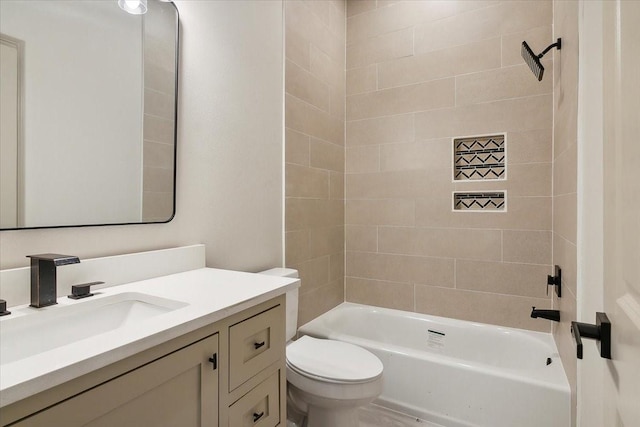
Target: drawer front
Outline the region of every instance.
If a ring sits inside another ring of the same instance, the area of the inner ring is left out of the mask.
[[[230,327],[229,336],[229,359],[230,363],[229,376],[229,391],[232,391],[249,379],[284,356],[285,341],[284,334],[284,307],[280,305]]]
[[[279,424],[280,420],[279,381],[279,371],[276,372],[245,395],[232,405],[229,409],[229,427],[273,427]]]

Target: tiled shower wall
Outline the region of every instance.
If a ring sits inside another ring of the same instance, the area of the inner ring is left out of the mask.
[[[299,325],[304,323],[344,301],[344,162],[345,48],[345,2],[341,0],[319,1],[286,0],[284,4],[285,12],[285,92],[285,195],[286,265],[299,270],[302,282],[299,301]]]
[[[552,42],[552,1],[347,1],[346,203],[345,212],[346,258],[346,297],[348,301],[549,332],[550,321],[530,318],[531,305],[549,309],[552,300],[545,295],[546,277],[552,270],[552,61],[545,56],[547,76],[539,83],[520,57],[520,44],[525,39],[538,52]],[[505,132],[507,136],[507,181],[452,182],[452,137],[488,135]],[[452,212],[452,191],[492,191],[507,190],[507,212]]]
[[[577,319],[576,309],[577,305],[577,121],[578,87],[578,1],[554,1],[554,31],[557,37],[562,37],[562,50],[555,53],[554,74],[556,78],[554,90],[555,95],[554,112],[554,131],[553,240],[553,262],[562,267],[563,290],[561,299],[554,296],[554,308],[561,310],[561,323],[554,326],[554,335],[572,391],[573,404],[571,409],[575,410],[577,363],[573,341],[570,331],[570,321]],[[575,412],[572,418],[575,422]]]

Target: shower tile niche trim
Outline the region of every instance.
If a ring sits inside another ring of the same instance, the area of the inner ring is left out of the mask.
[[[453,211],[458,212],[507,212],[507,196],[506,191],[493,191],[491,192],[453,192],[452,201],[453,199]]]
[[[507,175],[506,158],[506,133],[499,133],[489,135],[453,138],[453,182],[466,181],[487,181],[506,180]]]

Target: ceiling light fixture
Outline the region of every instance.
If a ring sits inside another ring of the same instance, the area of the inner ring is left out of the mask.
[[[147,12],[147,0],[118,0],[118,4],[121,9],[131,14],[135,15],[139,15],[143,14]]]

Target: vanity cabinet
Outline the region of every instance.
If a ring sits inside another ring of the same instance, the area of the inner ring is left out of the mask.
[[[143,426],[166,427],[267,427],[284,426],[286,422],[285,335],[284,296],[280,296],[133,356],[1,409],[1,426],[32,427],[46,426],[137,427]]]
[[[219,369],[214,369],[208,359],[218,352],[218,333],[107,382],[36,414],[14,425],[21,427],[52,426],[86,426],[97,427],[120,426],[167,426],[184,427],[217,426],[218,376]]]

